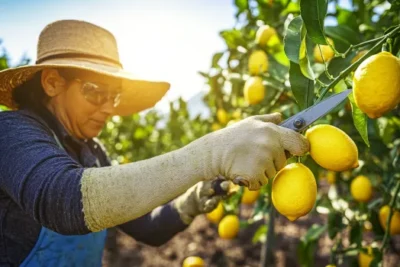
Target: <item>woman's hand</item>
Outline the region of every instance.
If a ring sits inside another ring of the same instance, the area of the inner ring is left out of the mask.
[[[235,182],[240,181],[250,189],[255,190],[267,183],[268,178],[273,178],[277,172],[285,166],[286,162],[285,150],[294,155],[303,155],[309,151],[309,144],[305,137],[295,131],[276,125],[282,121],[279,112],[274,114],[253,116],[245,119],[231,126],[212,133],[201,138],[188,145],[187,148],[192,150],[188,153],[197,156],[196,162],[191,162],[195,167],[199,167],[205,180],[221,175]]]
[[[226,196],[229,189],[230,181],[225,181],[221,182],[219,186],[225,192],[215,192],[214,187],[214,181],[208,181],[200,182],[190,188],[183,194],[174,200],[174,206],[178,212],[183,222],[189,225],[197,215],[210,212],[216,208],[220,200]]]

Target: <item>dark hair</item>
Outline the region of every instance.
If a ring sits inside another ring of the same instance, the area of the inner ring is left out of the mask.
[[[14,89],[12,95],[14,101],[19,109],[30,108],[35,110],[42,107],[45,102],[50,98],[45,92],[42,86],[41,81],[41,77],[42,71],[38,71],[40,72],[35,73],[33,77],[19,86]]]

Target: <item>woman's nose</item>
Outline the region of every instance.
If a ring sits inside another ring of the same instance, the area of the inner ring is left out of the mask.
[[[101,107],[101,111],[108,114],[112,114],[115,108],[114,99],[111,98],[107,100]]]

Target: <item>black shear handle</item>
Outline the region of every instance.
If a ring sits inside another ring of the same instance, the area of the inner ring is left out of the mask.
[[[212,181],[212,188],[214,191],[213,197],[215,195],[220,195],[220,196],[228,194],[227,193],[223,188],[222,190],[221,183],[225,181],[226,181],[226,180],[219,178],[218,178]]]

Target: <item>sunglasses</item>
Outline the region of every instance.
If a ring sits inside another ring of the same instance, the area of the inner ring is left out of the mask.
[[[78,79],[73,79],[81,84],[81,92],[87,101],[92,104],[97,106],[101,106],[110,101],[113,103],[113,107],[117,107],[120,103],[121,93],[121,89],[115,90],[116,89],[110,90],[110,86],[104,84],[85,81]]]

